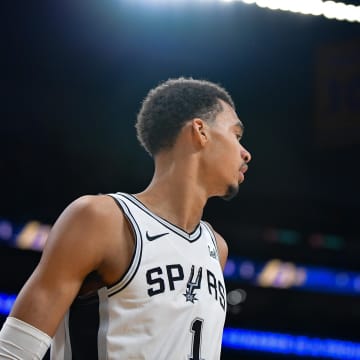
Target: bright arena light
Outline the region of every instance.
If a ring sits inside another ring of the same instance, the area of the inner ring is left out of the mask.
[[[287,11],[309,15],[319,16],[321,15],[329,19],[334,19],[342,21],[360,22],[360,6],[357,6],[340,2],[316,0],[221,0],[227,2],[241,1],[247,4],[255,4],[260,7],[275,10]]]
[[[260,331],[244,329],[225,328],[223,335],[223,346],[226,347],[239,350],[256,351],[267,353],[275,353],[300,357],[325,359],[323,358],[345,360],[360,360],[360,343],[351,342],[338,339],[328,339],[314,338],[281,333],[274,333],[266,331]]]

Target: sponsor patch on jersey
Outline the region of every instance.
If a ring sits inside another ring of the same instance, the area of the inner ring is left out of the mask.
[[[213,243],[211,242],[208,243],[208,248],[210,257],[211,257],[217,260],[218,259],[217,254],[216,248],[215,247]]]

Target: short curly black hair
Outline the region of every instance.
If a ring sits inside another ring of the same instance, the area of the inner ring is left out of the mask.
[[[143,102],[136,123],[137,136],[141,144],[150,155],[154,156],[164,149],[171,148],[175,142],[180,131],[186,122],[197,117],[209,122],[213,121],[218,113],[222,111],[222,107],[219,98],[235,109],[235,106],[231,97],[225,89],[218,85],[208,81],[182,77],[175,79],[169,79],[151,90]]]

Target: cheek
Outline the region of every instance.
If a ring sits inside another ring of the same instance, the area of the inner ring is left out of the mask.
[[[213,146],[209,149],[208,158],[210,161],[214,161],[218,167],[222,168],[231,166],[231,168],[234,163],[238,164],[240,156],[240,145],[236,138],[232,135],[230,136],[220,136],[213,139]]]
[[[240,157],[241,151],[241,147],[238,141],[236,140],[232,141],[229,141],[227,145],[227,151],[228,157],[232,159],[234,161],[238,161]]]
[[[224,144],[219,152],[218,162],[218,166],[230,176],[234,176],[235,174],[237,177],[237,172],[239,167],[240,157],[240,151],[237,143],[231,142],[226,142],[228,143]]]

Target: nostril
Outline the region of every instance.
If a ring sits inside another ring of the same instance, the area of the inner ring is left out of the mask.
[[[251,156],[250,153],[246,152],[243,156],[244,161],[247,163],[251,160]]]

